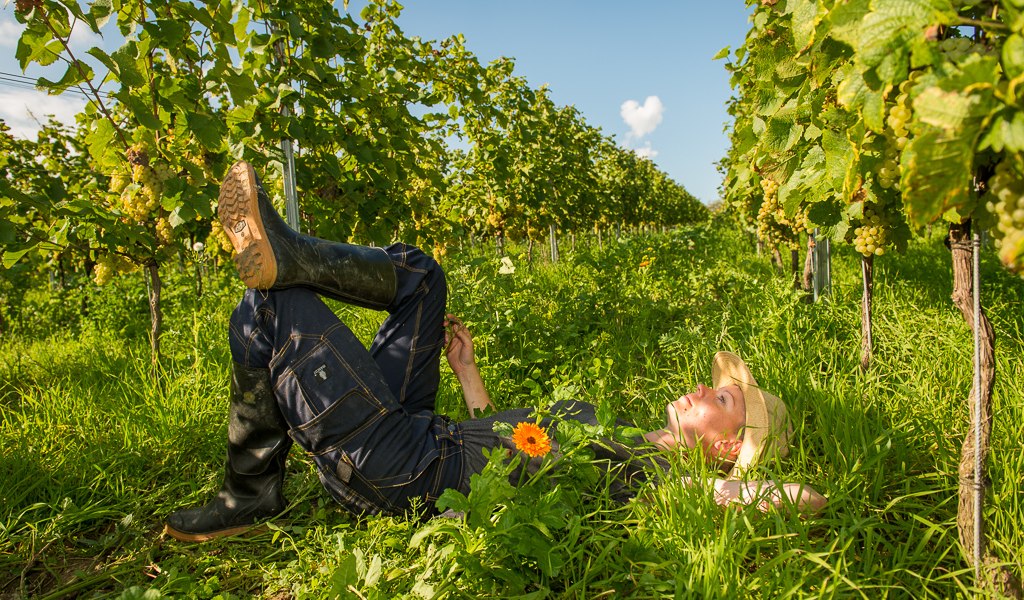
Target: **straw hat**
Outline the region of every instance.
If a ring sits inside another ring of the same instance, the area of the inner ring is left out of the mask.
[[[760,460],[770,458],[776,454],[782,458],[789,454],[789,439],[793,432],[786,406],[781,399],[761,389],[743,360],[734,353],[721,351],[714,356],[712,368],[712,381],[715,389],[734,384],[740,388],[745,402],[746,414],[746,422],[743,432],[743,441],[737,458],[728,476],[731,478],[738,477]]]

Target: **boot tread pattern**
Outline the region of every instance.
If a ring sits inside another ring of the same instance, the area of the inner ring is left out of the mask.
[[[268,289],[273,286],[277,275],[276,261],[262,222],[259,206],[255,173],[251,165],[243,160],[231,167],[220,189],[218,205],[218,217],[236,253],[234,260],[240,276],[247,288]]]

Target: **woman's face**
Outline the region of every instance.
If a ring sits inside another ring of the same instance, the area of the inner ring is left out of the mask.
[[[674,439],[690,448],[695,448],[699,442],[709,456],[726,459],[733,458],[738,451],[740,438],[739,433],[745,424],[746,416],[745,402],[740,388],[734,384],[714,390],[698,383],[697,389],[668,404],[666,408],[667,428]]]

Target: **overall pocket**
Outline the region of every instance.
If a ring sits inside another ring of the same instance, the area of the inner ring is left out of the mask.
[[[387,387],[380,384],[380,376],[376,366],[361,347],[356,349],[339,348],[330,338],[293,336],[293,344],[304,349],[300,358],[293,360],[278,375],[275,390],[285,417],[291,427],[293,439],[308,452],[320,453],[357,435],[385,415],[399,407]],[[335,336],[345,332],[339,330],[331,334]]]
[[[322,484],[341,505],[354,514],[374,514],[383,513],[392,514],[398,512],[395,505],[375,486],[364,478],[343,449],[335,448],[323,453],[312,457],[318,468],[318,474]]]
[[[309,453],[316,455],[347,442],[371,426],[388,413],[365,389],[353,388],[346,391],[342,396],[331,402],[323,412],[308,421],[292,427],[289,433],[293,440]]]

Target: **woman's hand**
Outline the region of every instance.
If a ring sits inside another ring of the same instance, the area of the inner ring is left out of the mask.
[[[465,325],[454,314],[447,314],[444,321],[445,333],[445,350],[446,358],[453,372],[460,378],[467,373],[476,370],[474,348],[471,336]]]
[[[765,511],[772,507],[780,509],[793,505],[802,515],[812,515],[822,510],[827,503],[827,499],[811,487],[801,483],[784,483],[780,490],[772,481],[744,481],[715,479],[715,501],[722,506],[733,504],[756,504],[760,510]]]
[[[493,410],[494,406],[491,402],[475,362],[475,357],[472,339],[468,330],[458,318],[451,314],[447,314],[444,321],[446,346],[445,353],[449,364],[458,379],[463,391],[464,399],[471,418],[475,417],[477,411]]]

